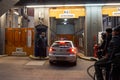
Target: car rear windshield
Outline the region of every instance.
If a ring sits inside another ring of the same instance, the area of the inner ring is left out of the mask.
[[[53,43],[52,47],[72,47],[71,43],[69,42],[57,42]]]

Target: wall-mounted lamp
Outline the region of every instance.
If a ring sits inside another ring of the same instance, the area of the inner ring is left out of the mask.
[[[42,11],[39,11],[38,15],[39,14],[38,16],[39,18],[39,23],[42,24],[43,23],[44,15]]]
[[[43,19],[44,17],[43,12],[39,11],[39,18]]]

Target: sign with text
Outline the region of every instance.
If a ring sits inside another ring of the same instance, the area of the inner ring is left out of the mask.
[[[62,8],[50,9],[50,17],[63,18],[78,18],[80,16],[85,16],[85,9],[82,7],[78,8],[74,7],[75,8],[71,8],[67,7],[69,8]]]

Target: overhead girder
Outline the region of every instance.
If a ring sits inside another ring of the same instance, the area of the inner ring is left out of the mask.
[[[1,0],[0,3],[0,17],[6,12],[14,6],[19,0]]]

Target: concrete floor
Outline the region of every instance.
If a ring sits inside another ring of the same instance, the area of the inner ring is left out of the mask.
[[[0,60],[0,80],[92,80],[90,76],[87,73],[87,69],[90,65],[94,64],[94,61],[89,61],[83,60],[78,58],[77,63],[77,65],[76,66],[72,66],[67,63],[58,64],[52,65],[50,65],[48,60],[34,60],[28,57],[21,57],[11,56],[7,56],[5,57],[1,57]],[[94,69],[91,69],[91,73],[95,72],[94,71]]]

